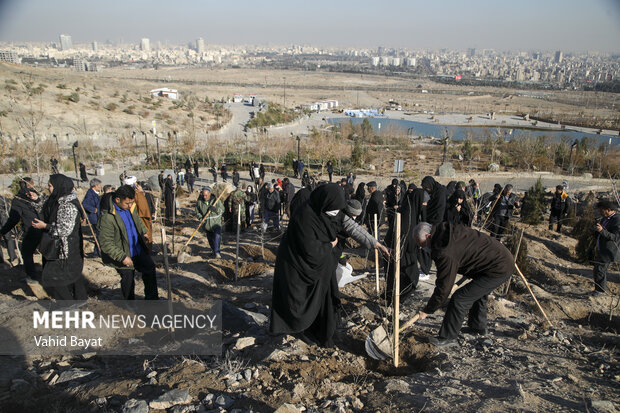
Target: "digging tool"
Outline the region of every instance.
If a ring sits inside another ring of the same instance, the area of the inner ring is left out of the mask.
[[[547,315],[534,294],[527,280],[517,265],[515,263],[515,267],[519,275],[520,275],[528,290],[535,302],[538,308],[542,314],[549,325],[549,326],[553,328],[554,327]]]
[[[190,237],[177,254],[177,262],[183,263],[188,255],[185,250],[193,238],[205,221],[211,212],[211,207],[209,209],[196,228],[193,232]],[[225,186],[220,194],[217,198],[213,205],[214,205],[219,201],[226,195],[230,193],[231,189],[231,185],[225,184]]]
[[[501,197],[501,195],[503,192],[505,188],[505,185],[502,189],[502,190],[498,195],[490,210],[489,209],[489,213],[486,218],[483,224],[480,228],[481,230],[484,229],[487,222],[490,217],[493,210],[496,204]]]
[[[376,288],[377,296],[380,296],[379,274],[379,253],[377,249],[375,247],[375,266],[376,284]],[[377,216],[375,213],[374,218],[374,233],[375,237],[377,240],[379,239],[378,234],[378,223]]]
[[[368,355],[372,358],[378,360],[385,360],[392,357],[396,352],[393,351],[396,340],[392,341],[385,326],[381,325],[372,331],[366,338],[365,347]],[[395,333],[397,327],[399,332],[395,334],[395,337],[410,327],[419,320],[419,315],[417,312],[414,316],[399,328],[397,323],[395,321]],[[463,277],[458,281],[456,282],[451,291],[451,294],[455,292],[468,278]]]
[[[170,317],[173,318],[172,298],[171,285],[171,279],[169,269],[168,255],[166,237],[166,231],[164,226],[162,226],[161,229],[162,249],[164,258],[164,267],[166,276],[167,286],[167,290],[168,310]],[[170,327],[171,336],[174,340],[174,327]]]
[[[98,242],[97,237],[95,233],[89,220],[85,210],[81,202],[78,202],[83,213],[86,221],[93,237],[98,250],[101,255],[101,249]]]

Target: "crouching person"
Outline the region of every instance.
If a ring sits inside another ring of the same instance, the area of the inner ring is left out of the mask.
[[[147,243],[148,239],[147,229],[140,218],[135,205],[135,190],[128,185],[123,185],[117,189],[105,205],[101,204],[101,216],[98,223],[100,244],[103,263],[116,268],[121,277],[121,289],[124,300],[135,300],[135,288],[134,275],[136,270],[140,272],[144,283],[145,299],[150,300],[158,300],[158,295],[155,265],[148,253]]]
[[[210,246],[213,252],[213,258],[221,258],[220,252],[222,216],[224,211],[224,206],[211,192],[211,187],[205,185],[202,189],[197,201],[196,208],[196,212],[199,219],[202,220],[208,213],[209,215],[202,226],[202,228],[206,234]]]

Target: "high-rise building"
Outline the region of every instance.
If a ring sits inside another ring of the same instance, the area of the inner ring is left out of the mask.
[[[142,38],[140,47],[142,51],[146,51],[146,52],[150,51],[150,42],[149,38]]]
[[[59,37],[60,39],[60,50],[66,51],[72,49],[72,39],[70,35],[61,34]]]
[[[563,58],[563,54],[562,51],[556,51],[555,56],[555,62],[558,63],[562,63]]]
[[[406,62],[407,66],[411,66],[415,67],[416,65],[416,58],[414,57],[408,57],[406,60]]]
[[[198,38],[196,41],[195,49],[197,53],[201,54],[204,52],[205,48],[204,40],[202,38]]]
[[[93,41],[92,44],[92,51],[97,52],[98,50],[98,45],[97,41]]]
[[[476,49],[474,48],[468,48],[467,51],[467,57],[470,58],[474,57],[476,53]]]

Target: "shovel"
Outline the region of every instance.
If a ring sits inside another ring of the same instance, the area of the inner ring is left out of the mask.
[[[177,254],[177,263],[184,263],[189,256],[185,251],[187,247],[199,229],[203,224],[211,212],[211,207],[209,209],[196,228],[193,232],[190,237]],[[225,184],[225,185],[220,194],[212,205],[213,206],[218,202],[225,196],[231,193],[235,189],[229,184]]]
[[[378,360],[385,360],[393,357],[393,340],[388,333],[386,328],[382,325],[373,330],[366,338],[365,346],[367,354],[372,358]],[[417,314],[399,328],[399,333],[401,333],[419,320],[419,314]],[[468,278],[463,277],[458,281],[456,282],[452,289],[451,294],[463,284]]]

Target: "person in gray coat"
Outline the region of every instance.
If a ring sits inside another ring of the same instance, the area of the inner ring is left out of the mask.
[[[620,225],[620,216],[616,213],[614,204],[608,200],[601,200],[595,206],[599,211],[601,219],[597,221],[594,229],[596,233],[595,256],[593,274],[595,294],[604,294],[606,291],[607,271],[610,264],[619,259]]]

